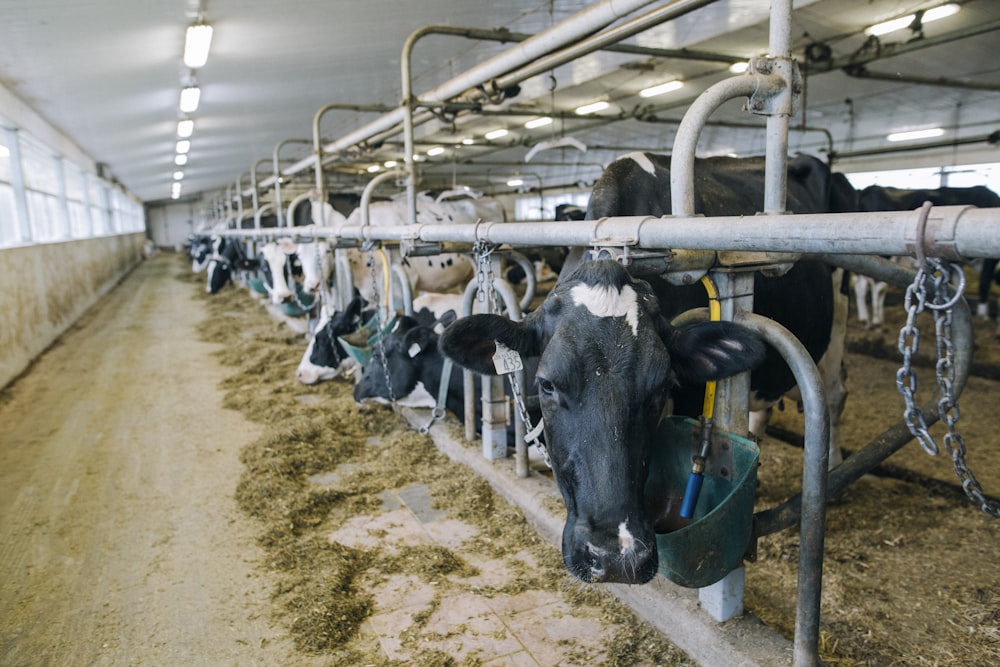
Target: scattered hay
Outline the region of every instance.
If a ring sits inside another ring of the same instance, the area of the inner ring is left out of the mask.
[[[265,565],[279,578],[273,596],[278,617],[288,627],[299,651],[329,656],[332,665],[399,665],[385,658],[377,642],[360,630],[374,608],[368,589],[392,574],[411,575],[435,587],[436,600],[411,618],[413,624],[400,636],[410,654],[407,664],[429,667],[474,666],[483,662],[473,654],[461,661],[429,645],[425,626],[446,591],[472,591],[482,596],[513,595],[530,590],[560,591],[571,605],[615,627],[614,640],[602,664],[626,666],[635,664],[690,665],[690,660],[610,595],[596,587],[584,587],[567,575],[558,550],[542,540],[516,509],[500,498],[486,482],[438,451],[428,437],[414,432],[402,417],[385,407],[357,409],[348,383],[336,380],[307,388],[294,380],[294,370],[304,347],[302,336],[290,336],[260,308],[252,308],[245,291],[231,286],[211,297],[198,290],[212,315],[198,327],[203,340],[222,344],[215,355],[232,372],[224,381],[225,405],[266,426],[264,434],[240,454],[245,469],[235,492],[240,508],[262,524],[259,542],[267,554]],[[435,508],[477,528],[479,535],[462,547],[491,559],[504,559],[505,567],[519,574],[502,587],[465,583],[481,574],[456,553],[440,545],[394,545],[390,548],[357,549],[327,538],[350,518],[380,513],[386,490],[400,490],[415,484],[425,486]],[[319,401],[298,401],[303,395],[318,395]],[[528,553],[531,565],[513,556]],[[308,481],[318,475],[322,484]]]

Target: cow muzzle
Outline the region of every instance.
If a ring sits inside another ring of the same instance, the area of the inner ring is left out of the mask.
[[[564,562],[573,575],[587,583],[612,583],[643,584],[649,582],[656,574],[658,567],[658,556],[654,537],[651,532],[643,529],[636,535],[629,529],[628,522],[621,522],[616,531],[592,529],[579,525],[571,529],[567,524],[563,548]]]

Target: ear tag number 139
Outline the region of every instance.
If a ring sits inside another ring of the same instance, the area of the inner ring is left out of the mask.
[[[493,356],[493,360],[497,374],[501,375],[507,374],[524,369],[522,360],[518,352],[507,347],[498,341],[495,341],[496,351]]]

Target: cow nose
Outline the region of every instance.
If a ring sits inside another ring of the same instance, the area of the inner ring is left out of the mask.
[[[646,583],[655,576],[658,566],[658,555],[653,542],[647,543],[643,540],[637,538],[620,526],[616,536],[609,540],[597,540],[595,534],[586,530],[578,531],[578,535],[588,534],[586,538],[580,540],[574,565],[569,568],[582,580],[594,583],[616,583],[639,584]]]

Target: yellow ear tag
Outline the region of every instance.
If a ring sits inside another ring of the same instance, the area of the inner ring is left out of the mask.
[[[523,365],[522,360],[518,352],[507,347],[498,341],[495,341],[496,351],[493,356],[493,360],[497,374],[502,375],[518,371],[523,369]]]

